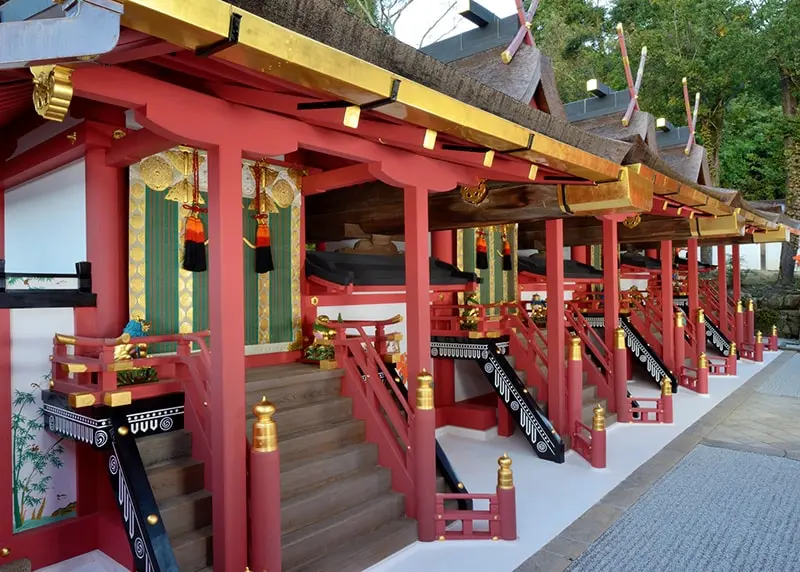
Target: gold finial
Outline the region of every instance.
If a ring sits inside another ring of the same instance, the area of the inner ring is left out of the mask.
[[[754,302],[752,298],[748,300],[748,311],[750,312],[754,311]]]
[[[119,434],[123,436],[127,435],[129,432],[128,428],[124,426],[122,426],[117,429],[118,434]]]
[[[252,411],[256,417],[256,421],[253,426],[253,437],[252,450],[255,452],[272,452],[278,450],[278,443],[277,428],[273,416],[276,411],[276,407],[263,396],[261,400],[253,407]]]
[[[762,333],[761,331],[757,331],[756,334],[756,343],[759,344],[763,343],[763,338]]]
[[[625,349],[625,334],[623,328],[615,328],[615,349],[621,350]]]
[[[155,514],[151,514],[147,516],[147,523],[151,525],[152,526],[156,525],[159,521],[159,517]]]
[[[777,337],[777,326],[773,324],[772,327],[772,335],[773,337]]]
[[[734,356],[738,355],[737,354],[737,347],[735,342],[731,342],[730,347],[729,355]]]
[[[743,309],[743,305],[741,300],[738,300],[736,306],[736,312],[738,313],[742,313]]]
[[[4,558],[9,556],[11,552],[10,548],[4,547],[1,549],[0,550],[0,557],[2,557]]]
[[[570,337],[570,346],[569,361],[581,361],[582,355],[581,340],[577,337]]]
[[[701,353],[698,360],[698,368],[701,369],[707,369],[708,365],[707,357],[705,353]]]
[[[511,469],[512,459],[505,452],[503,456],[498,458],[498,462],[499,468],[497,474],[497,487],[506,490],[514,488],[513,477],[513,473]]]
[[[675,327],[682,328],[684,327],[684,315],[683,311],[679,310],[675,312]]]
[[[594,431],[605,431],[605,411],[603,407],[599,404],[593,409],[593,427],[592,427]]]
[[[705,323],[705,319],[704,310],[700,307],[697,311],[697,323]]]
[[[662,379],[661,383],[662,397],[671,396],[672,394],[672,384],[670,380],[665,376]]]
[[[433,376],[424,369],[417,377],[418,386],[417,389],[417,410],[430,410],[434,409],[434,399],[432,383],[433,383]]]

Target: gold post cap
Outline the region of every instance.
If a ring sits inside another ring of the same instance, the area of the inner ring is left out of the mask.
[[[697,322],[700,323],[705,323],[705,314],[703,309],[700,307],[697,311]]]
[[[266,396],[262,396],[261,400],[253,406],[252,411],[258,421],[263,422],[268,421],[272,421],[272,417],[276,411],[276,407],[271,402],[267,401]]]
[[[708,365],[707,357],[705,353],[701,353],[698,360],[698,368],[701,369],[707,369]]]
[[[756,332],[756,337],[757,343],[762,343],[763,337],[761,330]]]
[[[748,300],[748,311],[754,311],[754,302],[752,298]]]
[[[737,347],[735,342],[731,342],[730,347],[730,355],[735,356],[737,352]]]
[[[505,453],[500,458],[499,456],[498,461],[499,469],[498,467],[497,487],[503,489],[511,489],[514,487],[513,480],[513,473],[511,469],[512,459]]]
[[[777,336],[777,326],[773,324],[772,327],[772,336]]]
[[[661,382],[662,396],[672,396],[672,384],[670,380],[664,375]]]
[[[253,426],[253,435],[252,450],[255,452],[266,453],[278,450],[278,443],[277,428],[273,416],[276,411],[276,407],[263,396],[261,400],[253,406],[252,411],[256,417],[256,421]]]
[[[598,431],[605,431],[605,409],[599,404],[593,408],[593,430]]]
[[[675,326],[678,327],[684,327],[684,315],[683,311],[679,310],[675,312]]]
[[[743,305],[741,300],[738,300],[736,304],[736,312],[738,313],[742,313],[743,311]]]
[[[625,349],[625,334],[623,328],[615,328],[615,348],[620,350]]]
[[[576,336],[574,336],[569,339],[570,346],[569,361],[581,361],[582,355],[581,340]]]
[[[417,410],[430,410],[434,409],[434,396],[432,384],[433,382],[433,376],[424,368],[421,373],[417,376],[418,387],[417,388]]]

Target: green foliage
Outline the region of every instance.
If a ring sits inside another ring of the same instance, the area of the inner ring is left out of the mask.
[[[52,484],[52,475],[47,475],[47,469],[51,467],[57,469],[63,466],[61,456],[64,451],[60,438],[47,449],[42,449],[36,442],[44,428],[44,412],[42,408],[32,410],[36,405],[35,393],[39,391],[41,385],[33,383],[31,392],[14,391],[12,405],[12,431],[13,457],[12,461],[13,511],[15,529],[21,528],[27,519],[41,519],[44,508],[46,495]],[[43,376],[43,383],[49,383],[49,376]]]
[[[157,382],[159,379],[156,369],[151,367],[146,367],[117,372],[117,382],[118,386],[138,385],[139,384]]]
[[[777,309],[773,308],[758,308],[754,314],[756,331],[761,331],[764,337],[771,335],[773,325],[777,326],[779,331],[781,330],[785,320],[785,316]]]

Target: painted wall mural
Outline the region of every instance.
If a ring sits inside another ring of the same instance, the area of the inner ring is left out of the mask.
[[[476,292],[477,303],[486,304],[514,301],[516,297],[518,278],[518,272],[517,225],[507,225],[505,229],[511,250],[512,271],[503,271],[502,252],[503,244],[502,237],[504,229],[499,226],[480,229],[474,228],[457,230],[457,266],[465,272],[474,272],[483,280]],[[489,265],[488,269],[476,269],[476,243],[479,230],[483,230],[485,235]],[[464,294],[459,294],[459,304],[465,304]]]
[[[70,308],[10,310],[11,379],[0,391],[9,391],[11,399],[11,459],[2,459],[2,469],[10,471],[12,490],[2,492],[11,497],[10,512],[6,517],[12,519],[12,530],[17,533],[75,516],[77,505],[75,444],[49,434],[44,426],[40,389],[48,386],[53,336],[55,332],[74,334],[74,310]],[[7,271],[18,273],[72,273],[75,262],[86,259],[85,210],[85,169],[83,161],[79,161],[10,191],[5,194],[5,254]],[[8,289],[76,288],[76,279],[9,278]],[[58,225],[42,224],[42,212],[58,212]]]
[[[129,235],[129,304],[132,318],[142,318],[151,323],[151,335],[206,330],[208,326],[208,272],[194,273],[182,269],[183,243],[186,221],[190,211],[183,206],[191,202],[193,170],[184,160],[181,147],[147,158],[130,168]],[[242,161],[242,200],[245,297],[245,336],[247,353],[270,353],[302,348],[300,281],[300,238],[301,172],[269,164],[265,184],[274,270],[265,274],[256,274],[253,246],[256,233],[254,202],[256,186],[250,161]],[[207,168],[205,153],[200,152],[199,182],[202,204],[207,191]],[[169,345],[153,346],[151,352],[174,351]],[[207,213],[200,213],[208,233]]]

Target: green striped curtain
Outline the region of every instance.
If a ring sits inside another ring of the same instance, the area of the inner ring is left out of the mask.
[[[166,201],[164,192],[156,192],[147,187],[146,192],[145,243],[145,258],[147,265],[147,271],[145,279],[145,294],[147,302],[147,318],[151,325],[150,335],[176,334],[179,330],[178,307],[178,284],[179,244],[178,214],[180,205],[173,201]],[[169,344],[155,344],[148,349],[149,353],[172,352],[176,350],[175,343]]]
[[[461,234],[461,240],[456,242],[462,245],[462,251],[458,257],[463,260],[463,270],[469,272],[476,272],[482,280],[478,292],[480,302],[486,304],[514,300],[516,295],[516,276],[514,271],[504,271],[502,265],[502,229],[485,229],[489,264],[489,269],[475,269],[476,257],[475,248],[479,228],[459,230]],[[508,238],[512,253],[512,262],[517,257],[516,233],[510,231]]]
[[[291,208],[286,208],[270,215],[270,229],[273,261],[276,268],[270,273],[269,296],[269,338],[271,343],[288,342],[293,341],[292,307],[292,286],[291,282],[292,260],[292,249]]]

